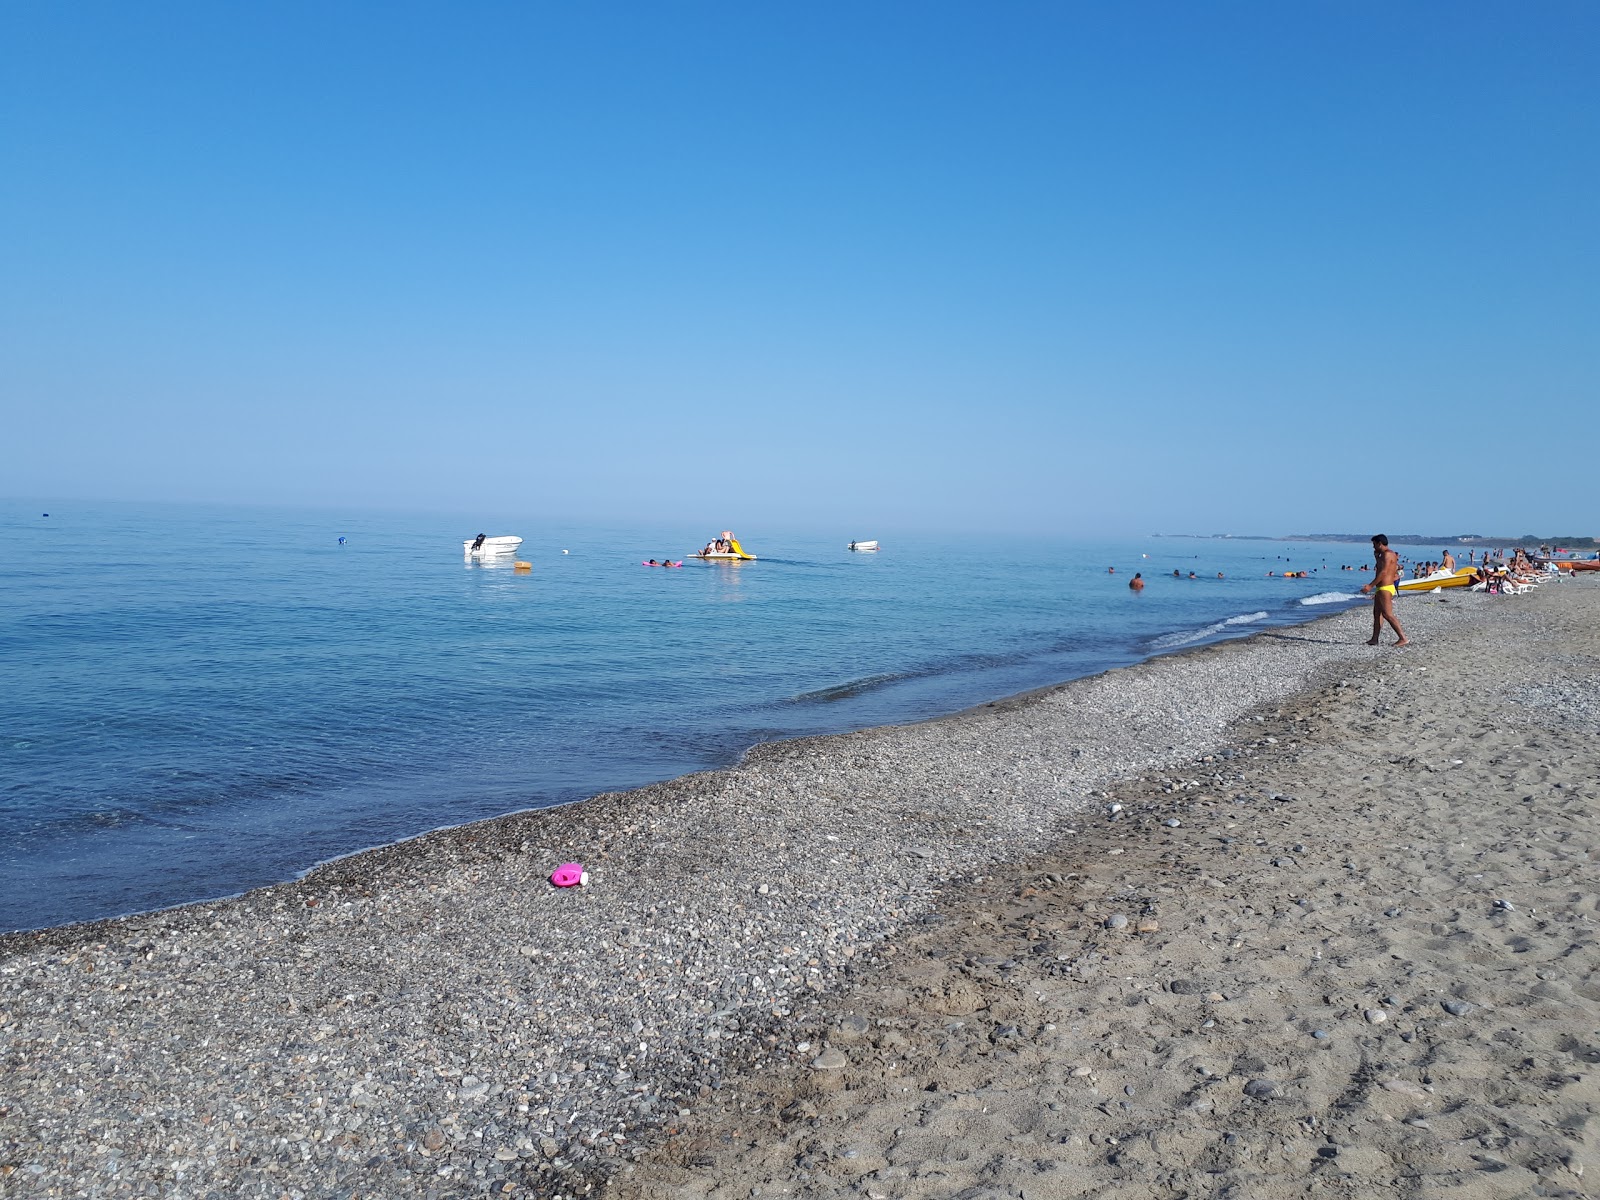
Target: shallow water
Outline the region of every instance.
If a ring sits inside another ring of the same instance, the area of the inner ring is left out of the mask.
[[[96,504],[40,509],[7,502],[0,510],[0,928],[32,928],[216,897],[291,877],[319,861],[428,830],[724,765],[761,740],[921,719],[1172,650],[1314,618],[1350,601],[1367,547],[1235,540],[980,543],[887,531],[737,530],[758,562],[648,569],[640,560],[690,552],[719,530],[558,526],[532,519],[504,522],[486,532],[522,534],[531,572],[463,561],[460,544],[479,530],[447,517]],[[851,536],[879,536],[880,553],[849,553]],[[1308,579],[1266,578],[1290,566],[1320,569]],[[1126,587],[1136,569],[1151,581],[1140,595]]]

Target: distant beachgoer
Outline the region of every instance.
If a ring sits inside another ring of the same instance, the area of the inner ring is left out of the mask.
[[[481,549],[486,539],[486,535],[480,532],[473,541],[471,548],[474,552]]]
[[[1180,572],[1177,568],[1172,573],[1174,578],[1180,578]]]
[[[1216,576],[1218,579],[1222,579],[1225,577],[1223,573],[1219,571]]]
[[[1196,579],[1197,577],[1196,573],[1192,570],[1188,575],[1188,579]]]
[[[1115,570],[1114,566],[1112,567],[1108,567],[1108,574],[1114,574]]]
[[[1394,605],[1400,573],[1398,553],[1390,549],[1386,535],[1381,534],[1372,536],[1375,578],[1360,589],[1363,595],[1371,591],[1374,597],[1372,638],[1365,644],[1378,645],[1383,622],[1387,622],[1396,634],[1395,646],[1405,646],[1408,640],[1394,613]]]
[[[1145,586],[1141,573],[1136,572],[1135,576],[1130,580],[1129,585],[1130,589],[1136,591],[1142,591]]]

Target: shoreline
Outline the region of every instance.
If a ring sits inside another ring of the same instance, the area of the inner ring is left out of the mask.
[[[614,1174],[739,1072],[797,1059],[783,1034],[876,961],[964,881],[1043,852],[1093,819],[1095,793],[1142,774],[1227,749],[1246,717],[1340,671],[1357,674],[1410,659],[1352,643],[1366,613],[1345,611],[1247,637],[1193,648],[922,723],[763,744],[731,768],[434,833],[332,862],[299,880],[217,902],[0,938],[0,1032],[13,1084],[0,1131],[28,1196],[94,1178],[98,1195],[122,1195],[155,1178],[236,1195],[278,1195],[287,1185],[388,1195],[456,1195],[494,1179],[531,1195]],[[1476,596],[1405,612],[1429,638],[1468,627],[1494,603]],[[594,883],[579,893],[554,893],[543,877],[567,857],[585,861]],[[111,1129],[122,1148],[113,1153],[93,1130]]]
[[[196,907],[237,902],[257,894],[300,883],[317,874],[366,855],[384,854],[415,842],[540,814],[549,814],[618,797],[631,796],[677,782],[739,769],[749,758],[769,746],[790,745],[869,732],[878,729],[906,728],[960,719],[985,711],[1007,711],[1032,699],[1048,695],[1083,680],[1099,678],[1113,672],[1137,668],[1158,659],[1180,657],[1283,630],[1305,628],[1353,610],[1367,611],[1364,605],[1349,605],[1331,612],[1314,612],[1303,620],[1255,627],[1196,643],[1151,650],[1142,658],[1084,675],[1041,685],[932,716],[828,733],[798,735],[754,743],[728,763],[621,790],[603,790],[581,798],[540,807],[516,809],[501,814],[428,829],[406,837],[354,849],[314,862],[295,874],[276,881],[233,892],[123,913],[26,929],[0,930],[0,955],[6,954],[15,939],[102,926],[178,912]],[[1184,631],[1174,630],[1160,636],[1172,636]]]

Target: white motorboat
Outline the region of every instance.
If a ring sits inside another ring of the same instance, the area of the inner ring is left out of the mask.
[[[481,535],[477,538],[463,541],[464,555],[466,559],[493,557],[515,553],[523,540],[520,536],[504,536],[488,537]]]
[[[852,551],[877,551],[880,543],[876,540],[867,540],[865,541],[854,541],[849,544],[848,549]]]

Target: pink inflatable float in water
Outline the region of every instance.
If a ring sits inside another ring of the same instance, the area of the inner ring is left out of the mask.
[[[557,867],[550,877],[550,881],[555,887],[564,888],[587,885],[587,875],[583,868],[581,863],[572,862],[563,864]]]

